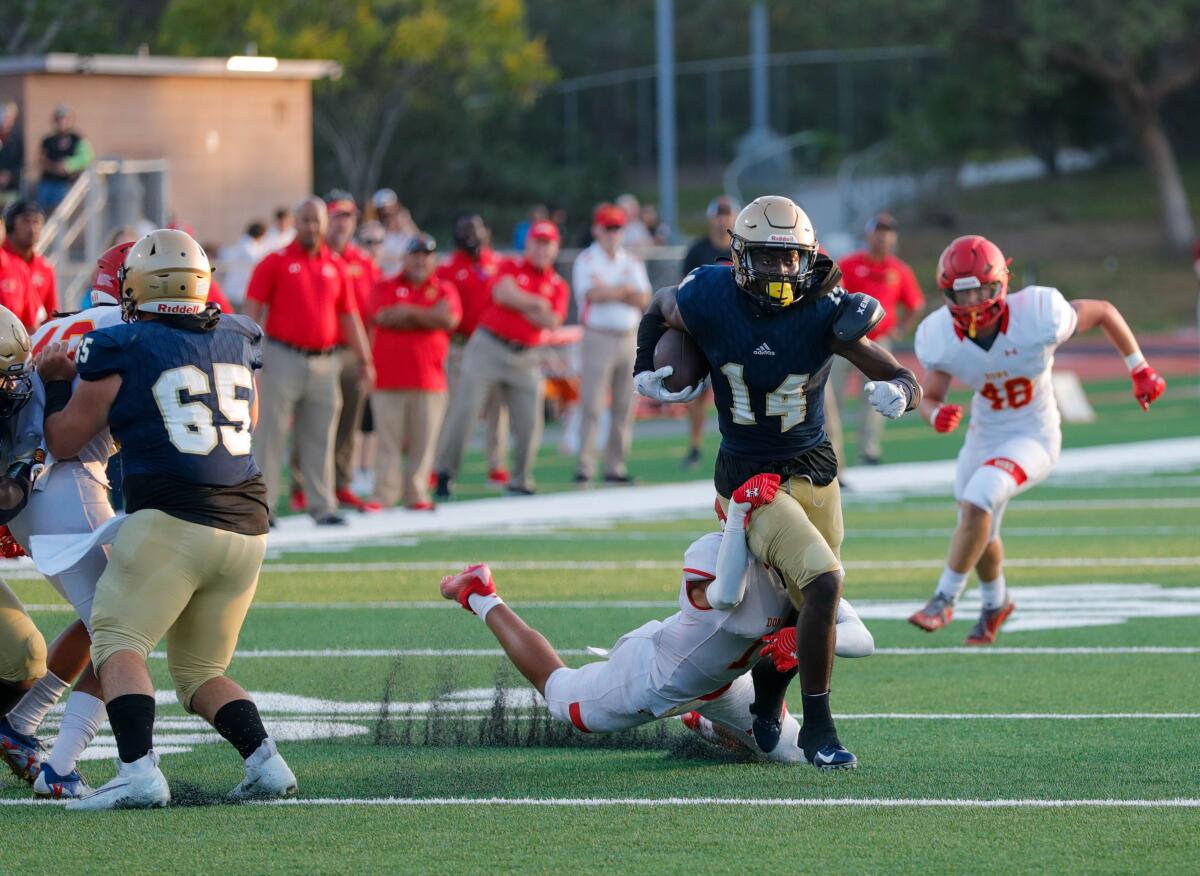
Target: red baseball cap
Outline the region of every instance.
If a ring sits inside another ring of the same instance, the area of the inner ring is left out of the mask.
[[[602,203],[596,208],[593,218],[593,224],[604,227],[624,227],[627,222],[627,217],[624,211],[618,207],[610,203]]]
[[[531,239],[554,241],[560,241],[560,233],[558,228],[553,222],[546,220],[542,220],[532,224],[528,232],[527,236]]]

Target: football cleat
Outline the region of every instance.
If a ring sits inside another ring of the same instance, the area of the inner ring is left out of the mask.
[[[452,488],[453,480],[451,476],[448,472],[439,472],[435,474],[435,498],[439,500],[449,500],[452,495]]]
[[[284,798],[296,794],[298,789],[297,779],[282,756],[278,753],[274,740],[268,738],[246,761],[246,772],[244,780],[228,794],[228,799],[235,801]]]
[[[963,643],[966,645],[992,645],[1000,628],[1016,608],[1014,601],[1008,600],[1003,606],[993,609],[983,609],[977,622]]]
[[[822,770],[838,770],[853,769],[857,767],[857,758],[840,743],[835,740],[818,748],[811,757],[805,751],[805,758],[814,766]]]
[[[117,759],[118,775],[88,795],[68,801],[65,808],[69,811],[94,811],[120,809],[144,809],[165,807],[170,801],[170,791],[165,777],[158,766],[159,756],[152,750],[138,760],[127,764]]]
[[[508,484],[510,477],[509,473],[506,469],[500,468],[489,470],[488,479],[488,483],[493,486],[504,486]]]
[[[909,623],[928,632],[936,631],[950,622],[953,616],[954,603],[939,593],[935,593],[926,605],[908,618]]]
[[[289,498],[289,509],[293,512],[299,513],[307,510],[307,500],[305,492],[300,489],[293,489]]]
[[[680,716],[680,720],[686,728],[707,742],[718,747],[737,752],[744,753],[750,750],[747,744],[696,711],[691,711]]]
[[[0,719],[0,755],[17,777],[27,783],[33,783],[38,774],[44,749],[40,741],[35,737],[19,733],[13,729],[6,717]]]
[[[336,491],[336,499],[340,505],[349,507],[362,513],[368,513],[382,510],[382,505],[378,503],[364,500],[357,496],[348,488],[341,488]]]
[[[457,575],[443,577],[440,583],[440,591],[443,598],[456,601],[465,609],[474,613],[469,604],[469,596],[473,594],[494,595],[496,591],[492,574],[486,564],[481,563],[469,566]]]
[[[93,790],[76,769],[64,776],[55,772],[47,762],[43,762],[33,785],[33,791],[36,797],[55,799],[77,799],[91,794]]]
[[[751,710],[756,716],[752,726],[752,732],[756,744],[764,754],[770,754],[778,745],[782,732],[783,714],[782,710],[776,717],[766,717],[757,715],[751,705]]]

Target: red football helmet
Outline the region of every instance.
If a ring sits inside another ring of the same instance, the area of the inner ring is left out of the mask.
[[[91,282],[91,305],[119,305],[121,296],[118,274],[124,263],[127,253],[134,244],[134,240],[118,244],[109,249],[99,257]]]
[[[955,239],[941,254],[937,268],[937,282],[948,300],[948,306],[956,326],[968,336],[974,338],[979,330],[987,328],[1001,319],[1007,306],[1005,301],[1009,277],[1008,260],[994,243],[979,235],[967,235]],[[991,286],[993,291],[991,296],[975,304],[957,305],[954,293]]]

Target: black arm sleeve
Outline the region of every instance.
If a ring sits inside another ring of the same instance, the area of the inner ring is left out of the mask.
[[[901,367],[891,380],[899,385],[907,392],[909,399],[905,411],[912,411],[919,406],[923,396],[923,391],[914,374],[909,369]]]
[[[634,374],[654,370],[653,361],[654,351],[658,342],[668,329],[662,310],[662,303],[657,293],[649,305],[641,320],[637,333],[637,349],[634,367]]]

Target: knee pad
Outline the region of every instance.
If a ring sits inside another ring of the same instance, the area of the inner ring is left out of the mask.
[[[104,628],[92,630],[91,657],[94,669],[98,675],[103,665],[117,652],[125,650],[139,654],[143,660],[147,660],[153,645],[132,632],[118,629]]]
[[[983,465],[972,475],[962,493],[959,499],[990,513],[995,518],[1000,515],[1008,501],[1016,492],[1018,485],[1012,476],[1002,469],[991,465]]]
[[[47,647],[43,636],[26,613],[15,611],[4,611],[0,620],[0,681],[18,686],[38,680],[46,674]]]

